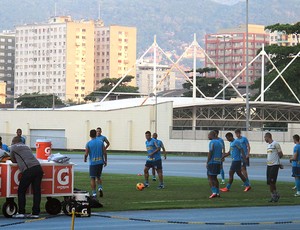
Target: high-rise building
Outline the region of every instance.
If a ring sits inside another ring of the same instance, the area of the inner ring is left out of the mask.
[[[76,102],[82,101],[85,96],[93,91],[94,75],[94,21],[74,21],[68,16],[62,17],[54,17],[50,19],[48,23],[42,24],[21,25],[16,27],[15,78],[15,95],[18,96],[27,93],[39,92],[45,94],[54,94],[58,96],[63,100],[72,100]]]
[[[0,93],[1,95],[1,103],[4,104],[11,104],[13,103],[14,91],[14,76],[15,54],[15,35],[13,32],[7,31],[2,32],[4,33],[0,33],[0,75],[1,89],[2,89]],[[4,88],[2,87],[5,86]]]
[[[205,37],[205,48],[206,52],[215,63],[223,72],[227,77],[230,80],[236,76],[246,65],[246,25],[242,25],[236,28],[224,29],[219,31],[215,34],[207,34]],[[254,59],[257,54],[257,51],[261,48],[263,44],[265,45],[269,44],[269,35],[264,31],[264,26],[260,25],[254,25],[250,24],[248,27],[249,38],[248,36],[249,55],[248,58],[250,63]],[[260,57],[249,67],[249,83],[251,84],[257,79],[261,77],[261,70],[262,66]],[[246,86],[246,71],[244,71],[236,80],[234,83],[242,86]],[[208,77],[222,78],[222,74],[218,71],[214,71],[216,72],[211,72],[205,75]],[[206,57],[205,62],[205,67],[214,67],[212,63]]]
[[[110,26],[106,27],[101,23],[95,23],[95,80],[94,89],[98,89],[101,85],[100,81],[105,78],[119,78],[126,74],[132,67],[132,70],[126,75],[131,75],[136,77],[136,70],[135,66],[136,58],[136,27],[127,27],[115,25]],[[131,83],[132,86],[136,86],[136,79],[133,79]]]
[[[153,63],[152,63],[142,62],[144,63],[139,63],[137,66],[137,74],[136,79],[137,87],[139,88],[139,92],[144,94],[148,94],[152,93],[154,87],[153,82],[153,77],[154,79],[153,72]],[[156,65],[157,84],[164,78],[165,78],[156,91],[158,92],[175,89],[176,87],[176,75],[174,71],[172,71],[166,76],[170,68],[168,65]]]

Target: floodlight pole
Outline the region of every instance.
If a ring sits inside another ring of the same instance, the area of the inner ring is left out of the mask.
[[[261,101],[264,102],[264,79],[265,81],[264,77],[265,78],[264,74],[265,76],[265,58],[264,60],[265,56],[264,43],[262,45],[262,62],[261,77]]]
[[[155,133],[157,133],[157,118],[158,114],[157,107],[157,87],[156,89],[157,83],[157,48],[156,35],[154,35],[154,39],[153,48],[154,48],[153,53],[153,86],[155,86],[153,93],[154,93],[155,99]]]
[[[193,100],[197,99],[196,98],[196,66],[197,54],[196,39],[196,33],[194,34],[193,49],[193,56],[194,60],[193,61]]]
[[[249,60],[249,27],[248,29],[249,24],[248,19],[249,21],[249,14],[248,16],[249,10],[249,2],[250,1],[246,0],[246,131],[248,131],[250,127],[250,121],[249,123],[250,118],[250,114],[249,97],[249,68],[248,64]]]

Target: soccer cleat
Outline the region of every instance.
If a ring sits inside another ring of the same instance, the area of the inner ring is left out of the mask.
[[[99,196],[102,197],[103,197],[103,189],[102,188],[98,188]]]
[[[96,199],[97,198],[97,194],[95,193],[93,193],[92,196],[93,199]]]
[[[280,200],[280,195],[278,194],[276,194],[273,198],[273,202],[278,202],[279,198]]]
[[[30,214],[26,216],[26,218],[33,219],[38,219],[39,217],[39,215]]]
[[[230,191],[226,186],[225,188],[221,188],[220,191],[225,192],[229,192]]]
[[[212,193],[209,197],[209,199],[220,197],[220,195],[219,197],[216,193]]]
[[[300,197],[300,192],[298,192],[293,195],[296,197]]]
[[[21,219],[25,218],[25,214],[21,214],[17,213],[16,214],[12,216],[12,218]]]
[[[244,190],[244,192],[249,192],[247,191],[251,190],[251,186],[246,186]]]
[[[149,183],[144,183],[145,188],[149,187],[150,186]]]
[[[295,186],[291,188],[293,189],[291,190],[296,190],[297,187]]]
[[[153,176],[152,181],[156,181],[157,180],[155,176],[154,178]]]
[[[164,185],[160,185],[156,188],[159,189],[164,189],[165,188]]]
[[[225,184],[225,180],[222,180],[220,184]]]

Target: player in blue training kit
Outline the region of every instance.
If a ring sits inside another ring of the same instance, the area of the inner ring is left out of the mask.
[[[158,136],[157,133],[153,133],[152,138],[154,138],[156,140],[157,144],[160,149],[160,151],[163,150],[164,156],[165,161],[167,159],[166,152],[164,145],[162,141],[157,139]],[[155,168],[152,168],[152,180],[155,181],[156,181],[155,170]]]
[[[299,135],[294,135],[293,138],[295,144],[293,153],[293,157],[289,159],[292,164],[292,175],[295,179],[295,183],[297,192],[296,192],[294,196],[296,197],[300,197],[300,144],[299,139],[300,139]]]
[[[223,139],[219,137],[219,130],[214,130],[214,131],[216,134],[216,139],[221,142],[222,146],[223,146],[222,149],[222,154],[225,154],[225,144]],[[225,176],[223,164],[224,160],[224,158],[221,162],[220,175],[221,173],[221,184],[225,184]]]
[[[88,161],[87,160],[88,155],[89,157],[89,165],[90,163],[89,170],[91,180],[90,183],[91,183],[92,195],[95,199],[97,197],[96,188],[96,180],[98,185],[98,190],[101,185],[100,183],[101,173],[102,175],[103,166],[105,167],[107,164],[107,157],[106,150],[104,144],[100,139],[96,138],[96,130],[94,130],[96,129],[90,130],[90,135],[91,139],[86,145],[85,149],[84,162]]]
[[[239,141],[233,138],[233,134],[229,132],[225,135],[226,139],[230,142],[230,151],[223,156],[223,158],[228,156],[231,155],[232,159],[232,163],[229,172],[229,180],[227,186],[219,190],[223,192],[228,192],[230,189],[233,182],[234,174],[235,173],[238,175],[245,184],[246,188],[245,186],[244,192],[248,192],[251,188],[251,187],[242,173],[241,170],[242,157],[243,157],[245,161],[245,155]]]
[[[250,153],[250,146],[249,142],[247,138],[241,135],[241,131],[240,129],[236,129],[235,132],[235,134],[242,147],[246,157],[246,161],[243,161],[242,164],[242,173],[245,177],[247,182],[250,184],[249,177],[248,179],[247,167],[251,166],[250,165],[250,159],[249,161]],[[245,187],[245,184],[244,185]]]
[[[157,141],[153,138],[151,138],[151,133],[150,131],[146,131],[145,134],[146,140],[145,145],[146,143],[147,155],[148,153],[147,158],[144,170],[145,184],[144,182],[145,187],[149,187],[149,169],[151,168],[155,168],[158,174],[160,182],[160,184],[158,187],[158,189],[163,189],[164,187],[162,171],[162,162],[160,152],[160,148],[157,143]]]
[[[217,178],[218,174],[220,174],[220,169],[222,160],[222,156],[223,146],[219,140],[217,138],[215,131],[211,131],[208,135],[208,139],[210,140],[209,145],[209,149],[206,166],[207,168],[207,173],[212,193],[210,197],[208,198],[212,199],[210,198],[220,197],[219,186],[219,182]]]
[[[96,130],[96,135],[97,139],[99,139],[104,143],[105,147],[106,151],[110,145],[110,143],[106,137],[107,136],[102,135],[102,130],[99,126]],[[98,183],[98,191],[100,195],[100,197],[103,197],[103,191],[102,180],[101,177]]]

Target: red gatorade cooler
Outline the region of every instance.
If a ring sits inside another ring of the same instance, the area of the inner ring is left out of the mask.
[[[51,140],[43,139],[37,139],[36,142],[36,158],[40,159],[47,160],[48,158],[51,154],[51,149],[52,145]]]

